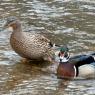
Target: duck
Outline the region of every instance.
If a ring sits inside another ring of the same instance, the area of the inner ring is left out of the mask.
[[[63,47],[62,46],[58,55],[59,57],[59,64],[56,70],[57,70],[57,76],[60,78],[74,79],[75,78],[85,78],[83,79],[91,78],[95,78],[95,62],[94,57],[95,53],[87,55],[85,54],[81,55],[77,55],[70,57],[70,53],[69,55],[68,50],[65,46],[65,48]]]
[[[12,48],[17,54],[26,59],[33,60],[49,60],[49,61],[51,60],[54,53],[53,46],[53,45],[50,40],[41,34],[40,33],[36,33],[26,32],[22,31],[22,26],[20,21],[17,17],[13,16],[9,16],[11,17],[8,17],[5,24],[4,25],[4,29],[12,27],[10,28],[12,28],[12,32],[10,38],[10,44]]]
[[[84,79],[95,78],[95,58],[94,60],[95,53],[90,54],[86,55],[88,54],[84,54],[78,55],[70,56],[69,50],[67,46],[63,46],[59,48],[56,54],[56,58],[55,59],[57,58],[57,60],[53,61],[53,64],[47,67],[46,70],[47,71],[50,73],[51,73],[55,74],[58,78],[63,79]]]

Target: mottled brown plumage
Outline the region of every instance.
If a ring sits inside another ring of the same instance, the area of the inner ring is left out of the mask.
[[[13,29],[13,31],[11,35],[10,41],[11,47],[12,45],[13,50],[21,56],[28,59],[37,59],[39,60],[44,59],[48,59],[48,57],[53,57],[51,56],[55,53],[54,52],[51,45],[50,44],[50,40],[43,36],[43,35],[35,33],[26,32],[22,32],[21,24],[19,20],[15,17],[9,17],[7,20],[6,25],[5,23],[5,27],[12,27]]]

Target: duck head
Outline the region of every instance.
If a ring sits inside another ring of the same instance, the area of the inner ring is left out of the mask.
[[[58,55],[59,59],[59,62],[67,62],[69,59],[69,50],[67,46],[62,46],[64,47],[61,47]]]
[[[6,22],[4,26],[4,28],[7,28],[12,27],[10,28],[15,29],[21,26],[20,21],[18,20],[19,19],[13,16],[10,17],[8,17]]]

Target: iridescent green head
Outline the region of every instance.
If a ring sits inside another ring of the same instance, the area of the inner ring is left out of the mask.
[[[64,63],[62,62],[67,62],[69,59],[69,50],[67,46],[64,46],[60,47],[60,50],[58,55],[59,57],[59,62]]]
[[[60,48],[60,52],[68,52],[69,50],[67,46],[63,46]]]

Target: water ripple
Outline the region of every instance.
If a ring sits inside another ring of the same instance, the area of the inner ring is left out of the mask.
[[[69,95],[82,95],[86,94],[87,95],[91,94],[95,94],[95,80],[84,80],[86,81],[81,80],[73,81],[69,82],[62,80],[57,79],[56,75],[53,75],[45,73],[41,71],[42,66],[35,65],[27,63],[26,64],[20,61],[21,57],[14,52],[11,47],[9,41],[10,36],[11,32],[4,30],[3,29],[4,18],[8,18],[7,17],[12,15],[16,16],[21,19],[21,22],[23,27],[23,31],[30,32],[44,33],[49,39],[55,43],[60,45],[67,44],[70,50],[70,55],[81,54],[86,53],[95,50],[95,16],[94,18],[95,12],[95,0],[31,0],[3,0],[0,4],[0,56],[0,94],[5,95],[18,95],[22,94],[25,95],[29,95],[33,94],[34,95],[64,95],[62,94]]]

